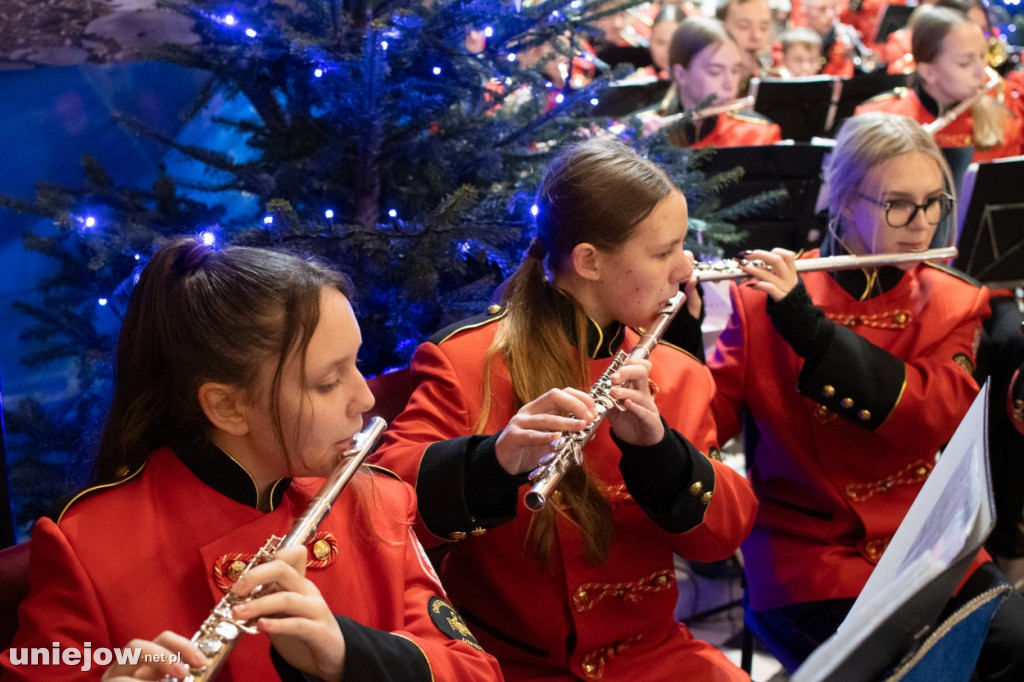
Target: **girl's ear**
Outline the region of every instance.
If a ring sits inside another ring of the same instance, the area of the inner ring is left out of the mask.
[[[918,63],[916,66],[916,73],[925,85],[931,86],[934,82],[935,74],[935,67],[930,63]]]
[[[215,382],[208,382],[199,387],[198,394],[199,403],[204,413],[214,427],[235,436],[245,436],[249,431],[247,415],[248,402],[244,391],[237,387]]]
[[[571,253],[571,262],[575,274],[581,278],[588,281],[595,281],[600,279],[600,260],[598,250],[593,245],[583,242],[574,247]]]

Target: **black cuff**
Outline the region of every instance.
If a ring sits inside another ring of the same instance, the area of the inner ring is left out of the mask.
[[[906,367],[903,361],[845,327],[835,325],[835,332],[831,342],[817,364],[805,363],[798,379],[798,389],[802,394],[828,408],[843,418],[873,431],[881,425],[898,402],[906,380]]]
[[[767,313],[775,329],[792,348],[795,352],[809,363],[816,364],[825,353],[831,341],[836,325],[827,319],[822,309],[814,305],[801,279],[797,286],[778,302],[768,296],[767,303]]]
[[[669,428],[662,419],[666,434],[660,443],[650,446],[639,446],[621,441],[612,430],[612,438],[621,451],[620,470],[627,487],[637,504],[662,528],[671,533],[687,532],[702,522],[715,486],[714,466],[700,451],[675,430]]]
[[[421,462],[416,487],[420,516],[431,533],[442,538],[458,540],[477,528],[489,528],[511,520],[516,514],[516,489],[528,478],[526,474],[514,477],[501,470],[506,479],[496,480],[488,477],[487,472],[493,472],[493,467],[501,468],[493,454],[495,436],[476,435],[459,437],[430,444],[425,450]],[[480,505],[481,515],[474,513],[472,505]],[[479,486],[485,487],[482,493],[475,489]],[[487,451],[494,465],[488,463]],[[476,479],[482,470],[481,480]]]
[[[385,679],[391,681],[432,681],[432,672],[425,654],[418,646],[408,639],[380,630],[368,627],[346,617],[335,615],[345,639],[345,660],[343,678],[346,682],[376,681]],[[271,646],[271,659],[283,682],[303,682],[305,678],[302,673],[286,662],[275,649]]]
[[[519,487],[528,481],[528,473],[514,475],[507,472],[498,462],[495,447],[499,433],[485,438],[473,437],[466,459],[466,480],[465,499],[469,512],[476,518],[510,517],[515,515]]]
[[[705,317],[705,309],[702,304],[699,317],[695,318],[689,314],[684,301],[683,309],[678,312],[662,336],[661,341],[676,347],[692,355],[702,363],[705,363],[705,350],[703,341],[702,324]],[[702,286],[698,284],[697,292],[703,299],[703,291]]]

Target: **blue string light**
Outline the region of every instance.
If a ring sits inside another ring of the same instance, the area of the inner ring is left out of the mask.
[[[326,219],[330,220],[334,218],[334,211],[331,209],[327,209],[324,214]]]
[[[208,246],[212,246],[216,241],[216,236],[212,232],[208,231],[204,231],[201,235],[202,240],[204,244]]]
[[[396,218],[398,214],[397,215],[397,210],[393,209],[388,210],[388,215],[392,218]]]
[[[440,75],[442,70],[440,66],[436,66],[434,67],[433,67],[432,71],[434,75]]]

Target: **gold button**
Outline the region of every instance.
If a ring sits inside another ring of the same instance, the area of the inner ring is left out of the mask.
[[[863,409],[858,412],[858,418],[862,421],[869,421],[871,418],[871,414],[869,410]]]
[[[240,560],[234,560],[228,565],[227,574],[231,580],[236,581],[241,577],[246,567],[246,563]]]
[[[597,672],[597,666],[592,663],[587,663],[582,666],[583,672],[589,679],[595,676]]]
[[[721,450],[716,447],[711,447],[708,452],[708,457],[713,460],[718,461],[722,461],[722,457]]]
[[[669,580],[668,576],[664,574],[660,574],[655,580],[655,585],[659,587],[663,587],[668,584]]]
[[[449,534],[450,539],[457,542],[466,539],[466,533],[461,531],[455,531]]]
[[[899,312],[894,315],[894,322],[897,324],[902,325],[906,323],[908,319],[908,315],[903,312]]]
[[[703,489],[703,485],[701,481],[696,481],[690,486],[688,491],[691,496],[697,496],[701,493]]]
[[[576,590],[573,595],[573,601],[578,605],[584,604],[588,602],[589,596],[586,590],[581,587]]]
[[[488,314],[492,315],[497,314],[501,310],[501,306],[497,304],[491,304],[487,310]]]
[[[315,542],[313,546],[313,554],[316,559],[322,561],[328,558],[331,553],[331,548],[330,543],[326,540],[322,539]]]
[[[130,472],[128,466],[122,466],[117,468],[115,474],[117,478],[123,478],[127,476]]]
[[[488,531],[484,528],[479,526],[470,531],[470,534],[474,537],[479,537],[484,535]]]
[[[825,385],[822,389],[822,395],[827,398],[830,398],[834,396],[836,392],[834,386],[830,385]]]
[[[712,491],[708,491],[702,495],[700,500],[702,504],[706,506],[710,503],[712,496]]]
[[[847,397],[840,400],[840,406],[845,409],[849,409],[854,406],[854,402],[851,398]]]
[[[923,466],[924,465],[920,465],[915,468],[915,474],[920,477],[923,477],[927,475],[928,471],[927,467]]]

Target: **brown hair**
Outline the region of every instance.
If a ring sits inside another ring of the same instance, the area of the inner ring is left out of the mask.
[[[916,63],[932,63],[941,55],[943,39],[962,24],[974,24],[965,13],[947,7],[923,6],[915,10],[910,22],[911,30],[911,53]],[[992,97],[982,97],[971,109],[973,128],[972,132],[975,148],[982,150],[992,149],[1003,145],[1005,141],[1005,126],[1007,118],[1011,116],[1008,110]]]
[[[276,356],[277,364],[271,388],[271,404],[275,406],[274,429],[287,461],[291,464],[282,430],[279,397],[283,365],[296,352],[301,362],[319,320],[321,288],[334,287],[350,299],[353,289],[347,277],[316,262],[268,250],[244,247],[215,248],[194,237],[173,239],[157,251],[142,271],[131,296],[121,329],[117,348],[113,402],[101,437],[93,475],[97,483],[112,481],[138,469],[154,450],[165,445],[180,451],[206,439],[211,426],[198,401],[198,389],[211,380],[254,391],[261,363]]]
[[[536,241],[540,247],[533,250],[510,279],[502,298],[508,309],[487,357],[488,368],[499,353],[508,367],[519,408],[554,387],[573,386],[587,391],[595,379],[589,376],[587,346],[587,319],[582,307],[566,293],[557,291],[545,276],[544,259],[552,271],[560,273],[571,267],[571,251],[584,241],[603,251],[614,253],[633,235],[637,225],[650,215],[659,202],[678,190],[665,172],[620,141],[588,140],[563,148],[546,170],[537,196]],[[611,510],[588,471],[577,468],[564,478],[559,488],[564,504],[572,511],[582,531],[587,559],[597,564],[605,559],[612,532]],[[548,505],[535,519],[530,542],[538,559],[545,564],[549,556],[558,505]],[[565,330],[556,300],[564,295],[572,301],[575,313],[572,338]],[[485,402],[477,427],[483,429],[490,406]],[[485,401],[489,398],[489,372],[485,372]]]
[[[679,64],[688,69],[693,58],[704,49],[710,45],[718,46],[728,41],[735,42],[720,20],[700,16],[688,18],[680,24],[673,35],[669,48],[669,67]]]

